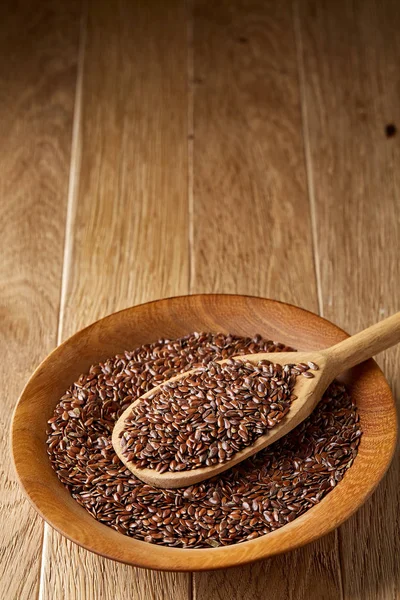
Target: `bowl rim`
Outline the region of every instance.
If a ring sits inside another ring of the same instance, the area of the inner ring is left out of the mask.
[[[114,312],[99,319],[74,333],[49,353],[32,373],[21,393],[13,412],[10,430],[10,440],[12,461],[17,478],[26,498],[45,522],[69,540],[84,548],[101,556],[137,567],[165,571],[185,572],[214,570],[242,565],[261,560],[299,548],[316,540],[334,530],[358,510],[374,491],[389,467],[395,450],[397,437],[397,419],[395,403],[390,387],[380,368],[372,359],[355,368],[357,381],[372,375],[379,377],[378,386],[382,395],[386,397],[387,418],[391,426],[390,435],[384,454],[380,456],[380,466],[368,484],[355,491],[351,503],[341,515],[320,527],[316,527],[297,539],[293,539],[293,533],[300,529],[312,516],[317,518],[328,501],[336,497],[342,481],[320,502],[304,514],[285,526],[254,540],[223,547],[194,549],[174,548],[151,544],[130,538],[137,549],[134,558],[120,553],[117,549],[110,552],[107,548],[110,543],[102,544],[102,537],[88,541],[82,530],[75,530],[73,534],[69,529],[57,522],[43,509],[44,501],[31,491],[31,483],[25,475],[20,472],[21,450],[16,443],[21,429],[16,424],[21,407],[29,393],[32,384],[48,363],[64,349],[72,345],[86,333],[99,326],[102,322],[115,319],[117,315],[132,313],[151,306],[174,303],[184,303],[201,299],[224,301],[228,299],[247,300],[251,302],[258,301],[267,305],[279,305],[283,308],[301,312],[314,321],[323,321],[334,333],[339,340],[349,336],[346,332],[327,319],[301,307],[277,300],[258,296],[242,294],[208,294],[202,293],[173,296],[146,302]],[[272,549],[263,548],[262,540],[275,541],[278,536],[284,541],[280,546],[272,543]],[[118,532],[96,521],[83,508],[79,507],[93,521],[116,536],[121,536]],[[53,470],[55,478],[72,502],[76,504]],[[360,461],[355,460],[348,472],[353,471]]]

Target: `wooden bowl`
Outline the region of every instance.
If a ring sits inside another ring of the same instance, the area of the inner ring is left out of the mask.
[[[388,468],[395,446],[397,425],[393,398],[385,377],[374,361],[370,360],[349,372],[347,379],[351,386],[353,397],[359,409],[363,433],[357,457],[342,481],[317,505],[289,524],[258,539],[227,547],[204,549],[179,549],[153,545],[127,537],[96,521],[70,495],[58,479],[50,464],[46,449],[46,422],[63,393],[78,376],[93,364],[123,351],[164,337],[173,338],[198,330],[252,336],[256,333],[299,349],[322,349],[343,339],[348,335],[327,320],[297,307],[275,301],[252,297],[229,295],[197,295],[171,298],[141,305],[110,315],[75,334],[50,354],[33,374],[22,393],[14,413],[12,427],[12,448],[15,467],[21,484],[28,498],[38,512],[52,527],[71,540],[89,550],[114,560],[142,567],[162,570],[197,571],[236,566],[292,550],[314,540],[336,528],[361,506],[372,492]]]

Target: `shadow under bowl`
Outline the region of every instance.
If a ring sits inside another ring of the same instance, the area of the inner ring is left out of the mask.
[[[119,353],[162,338],[176,338],[195,331],[223,332],[252,337],[257,333],[267,338],[284,343],[300,350],[321,349],[343,340],[348,335],[331,322],[303,309],[276,301],[248,296],[212,294],[176,297],[143,304],[113,314],[78,332],[53,351],[34,372],[23,391],[14,412],[11,435],[14,464],[21,486],[34,508],[50,525],[70,540],[91,551],[114,560],[145,568],[178,571],[199,571],[237,566],[292,550],[319,538],[340,525],[360,507],[372,492],[389,466],[394,450],[397,432],[396,412],[391,391],[382,372],[372,359],[346,373],[346,381],[359,411],[363,434],[356,459],[340,483],[318,504],[289,524],[257,539],[221,548],[199,549],[180,549],[151,544],[130,538],[98,522],[72,498],[51,467],[46,446],[46,424],[60,398],[68,387],[93,364]]]

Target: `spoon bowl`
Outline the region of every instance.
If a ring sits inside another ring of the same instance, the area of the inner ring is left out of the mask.
[[[325,369],[327,358],[324,352],[279,352],[274,353],[262,353],[237,356],[233,358],[238,361],[247,362],[257,365],[259,361],[266,360],[282,366],[302,362],[306,363],[311,361],[317,364],[319,368],[313,372],[313,378],[297,377],[295,387],[296,398],[292,402],[288,413],[283,420],[274,427],[256,439],[254,443],[235,453],[231,459],[223,463],[180,472],[168,471],[161,473],[154,469],[146,468],[139,468],[123,454],[120,439],[122,433],[125,427],[125,421],[130,416],[132,409],[144,399],[152,395],[165,385],[165,383],[155,387],[144,394],[127,408],[118,420],[113,430],[112,441],[114,449],[120,459],[130,470],[137,477],[146,483],[161,488],[179,488],[189,486],[219,474],[248,458],[279,439],[307,418],[318,403],[332,379],[331,374]],[[197,370],[196,369],[180,374],[170,379],[169,383],[183,379]],[[224,360],[220,364],[228,361]]]

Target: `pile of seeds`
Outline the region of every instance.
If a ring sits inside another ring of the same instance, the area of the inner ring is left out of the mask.
[[[253,339],[221,334],[192,334],[177,340],[163,340],[117,356],[94,366],[68,389],[57,406],[48,426],[48,451],[53,468],[74,499],[100,522],[136,539],[168,546],[192,548],[224,546],[256,538],[285,525],[319,502],[341,479],[355,458],[361,433],[357,411],[344,387],[336,383],[331,386],[317,408],[307,420],[285,437],[255,456],[212,479],[186,489],[162,490],[145,484],[136,478],[121,462],[113,450],[111,436],[115,422],[127,407],[146,391],[178,373],[231,356],[260,352],[289,351],[287,347],[264,340],[259,335]]]
[[[178,381],[170,382],[137,404],[125,421],[120,441],[124,456],[138,468],[151,468],[160,472],[189,470],[226,462],[235,453],[250,445],[261,435],[279,423],[288,412],[292,401],[296,398],[292,393],[297,377],[301,374],[307,377],[313,377],[309,367],[318,368],[314,363],[283,366],[264,360],[255,364],[229,359],[225,364],[212,362]]]

